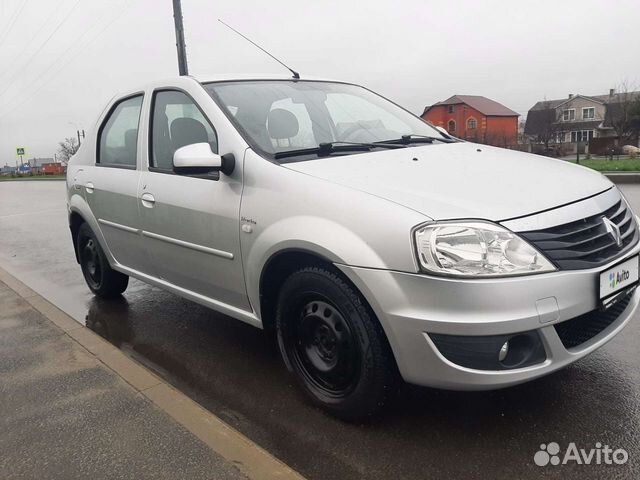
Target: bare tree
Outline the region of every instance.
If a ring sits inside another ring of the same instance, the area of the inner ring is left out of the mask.
[[[545,101],[538,104],[528,112],[525,124],[524,135],[531,139],[535,143],[544,145],[545,151],[549,150],[549,143],[557,140],[558,133],[563,129],[559,123],[555,108],[550,101]]]
[[[556,109],[552,107],[550,102],[546,101],[543,105],[543,109],[537,112],[539,125],[538,131],[536,136],[539,143],[543,143],[545,147],[545,151],[549,149],[549,143],[556,140],[561,127],[559,126],[556,111]]]
[[[618,91],[607,105],[606,119],[605,123],[612,127],[619,138],[624,141],[637,137],[640,132],[640,92],[635,92],[630,89],[627,83],[623,83],[618,87]]]
[[[526,137],[524,133],[525,129],[525,119],[521,117],[518,122],[517,137],[517,142],[518,144],[522,144],[526,143]]]
[[[630,124],[632,133],[636,138],[636,144],[640,145],[640,128],[640,94],[637,95],[635,100],[630,108],[631,118]]]
[[[70,137],[59,143],[58,156],[63,163],[67,163],[72,156],[76,153],[79,147],[78,141],[76,138]]]

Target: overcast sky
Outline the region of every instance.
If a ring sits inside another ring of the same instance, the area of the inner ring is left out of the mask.
[[[280,66],[215,21],[222,18],[306,75],[351,81],[365,85],[420,114],[425,106],[457,94],[485,95],[523,114],[539,99],[563,98],[569,93],[602,94],[624,81],[636,85],[640,83],[639,37],[640,0],[598,1],[506,1],[298,0],[182,0],[190,73],[283,72]],[[108,100],[118,91],[150,80],[178,75],[171,0],[0,0],[0,164],[15,163],[15,146],[26,146],[28,157],[52,157],[59,140],[74,135],[77,127],[89,129]]]

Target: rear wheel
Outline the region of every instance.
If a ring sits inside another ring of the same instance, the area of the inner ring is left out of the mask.
[[[129,278],[128,276],[116,271],[111,268],[102,249],[89,225],[84,222],[79,228],[77,241],[78,255],[85,280],[92,292],[97,295],[104,298],[112,298],[118,296],[126,290]]]
[[[286,364],[295,374],[303,389],[314,402],[337,417],[353,420],[373,415],[383,408],[395,390],[397,383],[397,373],[394,360],[381,327],[368,309],[361,295],[334,272],[324,268],[308,267],[295,272],[285,280],[279,294],[276,323],[279,347]]]

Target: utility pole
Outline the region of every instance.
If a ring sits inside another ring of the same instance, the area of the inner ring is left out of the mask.
[[[174,23],[175,27],[176,42],[178,61],[179,76],[184,76],[188,75],[188,70],[184,34],[183,19],[181,5],[181,0],[173,0]]]

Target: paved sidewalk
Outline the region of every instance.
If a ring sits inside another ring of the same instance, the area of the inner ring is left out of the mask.
[[[4,284],[0,282],[0,478],[67,479],[79,478],[228,479],[246,478],[236,467],[213,452],[202,442],[140,395],[114,373],[99,362]]]
[[[70,479],[243,479],[251,468],[239,461],[230,460],[229,455],[216,453],[206,441],[207,429],[222,427],[202,413],[196,412],[197,424],[202,431],[194,433],[183,426],[188,423],[176,421],[170,405],[161,409],[156,404],[163,401],[162,394],[157,394],[159,400],[150,399],[103,362],[90,348],[86,349],[67,332],[32,305],[48,306],[40,296],[20,295],[0,281],[0,478]],[[277,471],[248,476],[254,478],[294,478],[297,474],[267,457],[266,462],[275,462]],[[266,453],[256,446],[241,445],[240,458],[256,457],[258,468],[265,463]],[[235,431],[224,431],[230,446],[237,441]],[[78,324],[74,332],[79,336],[92,333]],[[179,410],[188,412],[192,405],[185,402]],[[248,455],[242,449],[253,448]],[[161,382],[155,387],[166,387]]]

